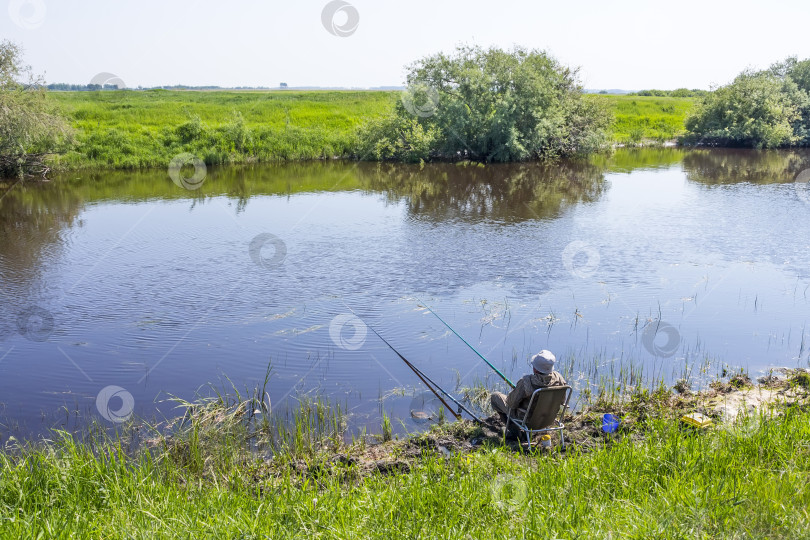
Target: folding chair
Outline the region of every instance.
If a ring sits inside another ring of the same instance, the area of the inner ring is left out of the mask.
[[[510,410],[507,419],[507,428],[513,422],[526,436],[530,451],[532,447],[532,438],[533,434],[558,431],[561,439],[561,447],[565,449],[565,444],[563,431],[564,427],[562,420],[568,405],[573,389],[569,386],[554,386],[535,390],[530,399],[527,409]]]

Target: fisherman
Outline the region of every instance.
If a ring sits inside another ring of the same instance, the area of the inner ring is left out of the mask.
[[[559,386],[563,386],[567,384],[562,375],[554,370],[556,358],[549,350],[543,350],[533,356],[530,362],[533,368],[533,373],[522,377],[508,396],[499,392],[494,392],[491,396],[491,404],[494,410],[498,412],[502,421],[506,422],[508,412],[516,409],[528,407],[529,400],[534,391],[540,388]]]

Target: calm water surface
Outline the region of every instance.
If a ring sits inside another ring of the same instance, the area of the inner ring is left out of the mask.
[[[379,431],[381,410],[396,419],[399,431],[418,429],[409,412],[426,406],[418,379],[351,311],[376,329],[404,355],[449,390],[497,380],[479,358],[422,306],[428,304],[511,378],[525,373],[527,357],[545,347],[552,350],[579,391],[640,370],[644,380],[688,378],[697,387],[724,369],[748,368],[754,375],[779,366],[807,366],[810,335],[810,198],[794,178],[810,165],[808,153],[667,149],[626,151],[580,164],[486,166],[430,165],[422,167],[343,163],[296,164],[210,170],[201,190],[187,191],[175,185],[164,172],[73,174],[44,185],[8,186],[0,191],[0,440],[96,419],[113,426],[97,409],[98,393],[110,386],[107,412],[133,407],[135,415],[151,419],[175,414],[168,397],[190,399],[217,389],[256,387],[271,365],[270,395],[275,412],[291,408],[304,396],[325,396],[350,411],[352,428]]]

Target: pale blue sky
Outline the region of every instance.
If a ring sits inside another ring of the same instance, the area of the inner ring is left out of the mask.
[[[509,47],[515,44],[547,50],[566,64],[581,67],[581,79],[587,88],[653,88],[700,87],[725,83],[746,66],[764,67],[791,54],[810,58],[810,40],[802,27],[810,18],[810,3],[806,0],[738,1],[686,0],[670,3],[636,0],[559,2],[508,0],[489,2],[474,0],[348,0],[361,16],[356,32],[347,37],[335,37],[324,28],[321,19],[326,0],[217,0],[0,0],[8,8],[0,12],[0,36],[23,44],[28,62],[50,82],[88,83],[98,72],[114,72],[130,86],[173,84],[236,86],[276,86],[283,81],[295,86],[374,86],[403,84],[404,65],[420,57],[464,42]]]

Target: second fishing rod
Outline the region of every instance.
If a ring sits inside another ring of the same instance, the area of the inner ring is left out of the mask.
[[[443,319],[424,302],[417,298],[417,301],[421,304],[440,321],[475,353],[491,368],[512,388],[515,388],[515,384],[498,369],[474,347],[457,332]]]
[[[436,396],[447,409],[459,420],[461,411],[466,413],[479,423],[484,424],[483,420],[465,406],[448,392],[443,389],[406,358],[395,348],[372,326],[367,323],[347,305],[346,306],[349,310],[402,360]],[[460,412],[456,412],[442,397],[439,392],[445,396],[458,406]]]

